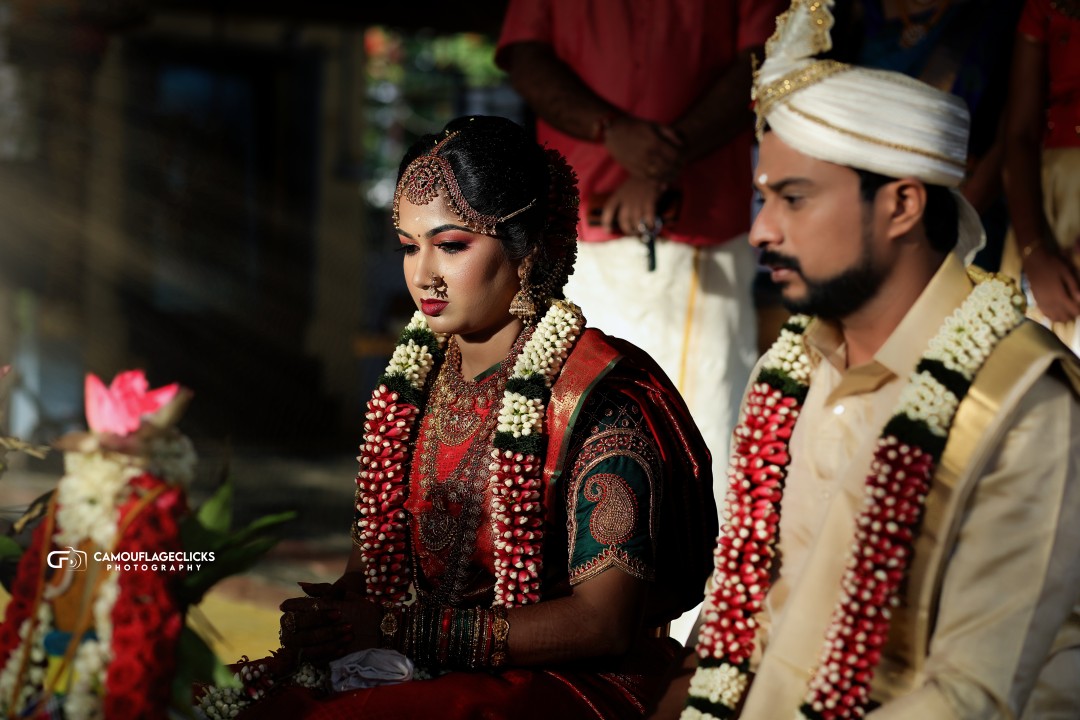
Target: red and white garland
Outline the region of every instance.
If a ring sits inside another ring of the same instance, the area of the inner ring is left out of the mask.
[[[422,313],[417,311],[404,330],[381,381],[368,403],[364,427],[364,442],[360,448],[356,501],[358,517],[353,538],[365,558],[364,570],[367,594],[381,602],[402,603],[406,599],[411,580],[407,543],[408,526],[404,505],[408,484],[409,464],[413,434],[420,416],[419,399],[429,374],[436,364],[435,355],[441,356],[447,337],[434,333],[429,329]]]
[[[179,549],[178,517],[186,510],[183,488],[194,476],[196,457],[189,439],[172,429],[156,429],[127,444],[123,452],[110,448],[100,433],[81,435],[65,456],[66,473],[58,485],[49,518],[36,529],[31,546],[21,560],[5,622],[18,630],[17,638],[0,632],[0,712],[6,717],[42,712],[50,696],[57,696],[63,717],[72,720],[130,713],[141,715],[163,710],[168,700],[168,680],[174,661],[171,653],[153,667],[146,667],[145,658],[173,646],[182,624],[182,611],[168,593],[167,579],[154,572],[121,573],[98,567],[78,569],[92,579],[83,602],[91,605],[67,644],[64,660],[45,652],[50,636],[57,634],[52,603],[67,593],[74,580],[74,572],[65,566],[47,585],[46,557],[54,548],[119,551]],[[149,648],[146,643],[157,641],[162,646]]]
[[[810,720],[861,717],[868,702],[870,684],[888,633],[892,609],[899,603],[899,589],[910,563],[914,539],[937,461],[957,409],[975,375],[997,343],[1023,320],[1023,298],[1009,282],[973,273],[978,283],[963,304],[942,325],[901,394],[897,409],[879,439],[864,489],[864,498],[838,602],[824,640],[820,661],[796,718]],[[716,563],[697,646],[699,666],[692,679],[684,720],[732,717],[749,687],[749,661],[756,645],[757,615],[769,590],[772,561],[775,556],[783,488],[790,459],[788,444],[809,384],[809,366],[801,336],[810,319],[793,317],[769,352],[749,394],[743,418],[735,431],[724,524],[715,554]]]
[[[570,303],[559,300],[551,305],[517,358],[499,410],[498,425],[491,452],[490,481],[493,497],[492,527],[495,539],[495,605],[515,606],[539,601],[542,560],[543,519],[542,482],[543,418],[551,387],[585,323],[580,311]],[[411,320],[378,387],[369,402],[357,481],[357,526],[354,538],[364,557],[367,594],[384,603],[403,604],[413,576],[407,549],[408,526],[404,508],[415,429],[421,417],[426,380],[441,358],[446,339],[429,331],[422,313],[417,312]]]
[[[493,444],[490,482],[493,494],[492,526],[495,540],[495,605],[514,606],[537,602],[540,598],[544,509],[542,498],[543,443],[539,441],[543,433],[543,421],[550,390],[584,324],[579,308],[565,301],[557,301],[551,306],[516,360],[499,413],[497,432]]]

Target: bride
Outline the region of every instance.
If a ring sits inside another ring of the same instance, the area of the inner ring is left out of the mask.
[[[367,648],[393,648],[411,659],[429,679],[333,693],[281,683],[245,712],[245,717],[475,717],[560,718],[639,717],[657,692],[675,644],[662,632],[667,622],[698,603],[708,573],[716,529],[709,454],[677,391],[647,354],[587,326],[579,310],[561,295],[574,261],[578,215],[575,177],[560,154],[538,147],[520,126],[499,117],[470,117],[452,121],[440,135],[421,138],[402,161],[393,214],[407,286],[418,308],[369,404],[357,484],[353,553],[344,576],[332,585],[304,586],[308,596],[282,603],[280,661],[324,662]]]

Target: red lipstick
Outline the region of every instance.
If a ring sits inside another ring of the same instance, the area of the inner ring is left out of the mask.
[[[428,316],[438,316],[449,303],[443,300],[427,299],[423,299],[421,302],[421,309],[424,314]]]

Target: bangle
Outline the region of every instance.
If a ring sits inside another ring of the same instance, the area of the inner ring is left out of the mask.
[[[509,626],[506,607],[500,606],[491,609],[481,608],[453,608],[441,606],[428,606],[418,602],[405,609],[388,609],[380,626],[385,638],[392,638],[399,629],[404,628],[403,637],[392,647],[401,651],[419,665],[431,668],[446,668],[470,670],[496,669],[505,665],[508,659],[507,644]]]
[[[396,640],[396,635],[401,624],[400,622],[401,610],[392,606],[386,606],[379,627],[381,647],[385,649],[397,649]]]
[[[510,627],[507,617],[507,607],[499,605],[493,608],[495,617],[492,622],[493,647],[490,664],[494,668],[499,668],[505,665],[507,661],[507,643]]]
[[[592,141],[604,144],[608,130],[614,121],[622,115],[618,111],[613,110],[606,113],[600,117],[594,122],[593,126]]]

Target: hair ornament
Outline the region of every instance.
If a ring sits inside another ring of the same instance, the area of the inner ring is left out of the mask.
[[[428,153],[418,157],[409,164],[402,176],[394,195],[392,216],[395,226],[399,223],[400,199],[402,195],[410,202],[416,205],[427,205],[438,195],[440,188],[445,190],[446,200],[452,211],[462,218],[468,228],[474,232],[495,236],[497,225],[532,208],[536,202],[535,198],[525,206],[501,217],[481,213],[472,207],[462,193],[449,161],[438,154],[445,144],[457,136],[461,131],[453,131],[435,144]]]

